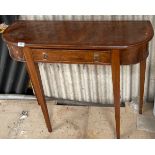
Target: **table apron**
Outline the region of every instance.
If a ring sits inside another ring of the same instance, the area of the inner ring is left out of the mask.
[[[111,64],[111,58],[112,52],[113,50],[74,50],[54,49],[46,49],[42,48],[42,49],[35,48],[31,48],[31,52],[32,56],[34,62],[53,63],[59,63],[78,64],[103,64],[107,65]],[[149,53],[148,50],[148,44],[142,44],[144,45],[134,47],[132,48],[124,49],[120,49],[120,65],[126,65],[135,64],[140,62],[146,59]],[[11,57],[16,60],[19,61],[25,62],[25,59],[23,55],[23,48],[12,45],[8,45]]]

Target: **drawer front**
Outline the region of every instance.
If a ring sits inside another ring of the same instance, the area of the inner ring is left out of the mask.
[[[109,51],[94,51],[93,54],[93,60],[95,64],[110,64],[111,62],[111,52]]]
[[[60,50],[42,49],[32,49],[32,53],[33,59],[35,62],[39,62],[56,63],[73,63],[78,64],[86,63],[91,64],[110,63],[110,52],[104,51],[99,51],[77,50]]]

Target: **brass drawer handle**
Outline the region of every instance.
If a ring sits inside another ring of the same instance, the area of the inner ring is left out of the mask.
[[[48,54],[47,53],[43,53],[43,59],[46,60],[48,59]]]
[[[100,56],[100,54],[98,53],[94,53],[94,60],[95,62],[99,62]]]

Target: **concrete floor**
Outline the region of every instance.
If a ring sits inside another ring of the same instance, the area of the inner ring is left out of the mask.
[[[114,107],[96,107],[68,106],[56,105],[56,101],[51,101],[47,102],[48,107],[49,111],[50,119],[53,125],[53,132],[49,133],[47,130],[41,110],[36,101],[5,100],[0,100],[0,138],[13,138],[17,139],[22,138],[43,138],[47,139],[56,138],[97,138],[108,139],[115,138],[115,130]],[[126,103],[126,106],[121,108],[121,138],[125,139],[130,138],[134,139],[143,138],[155,138],[155,130],[154,128],[150,130],[141,128],[142,127],[137,128],[137,120],[140,120],[144,118],[151,118],[155,122],[154,118],[152,114],[153,104],[144,104],[144,111],[143,115],[139,115],[134,112],[129,103]]]

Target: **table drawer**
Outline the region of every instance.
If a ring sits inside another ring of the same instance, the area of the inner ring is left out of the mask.
[[[91,63],[89,64],[96,63],[110,63],[110,52],[104,51],[97,51],[79,50],[60,50],[42,49],[32,49],[32,53],[33,59],[35,62],[44,62],[51,63],[49,62],[58,63]]]

